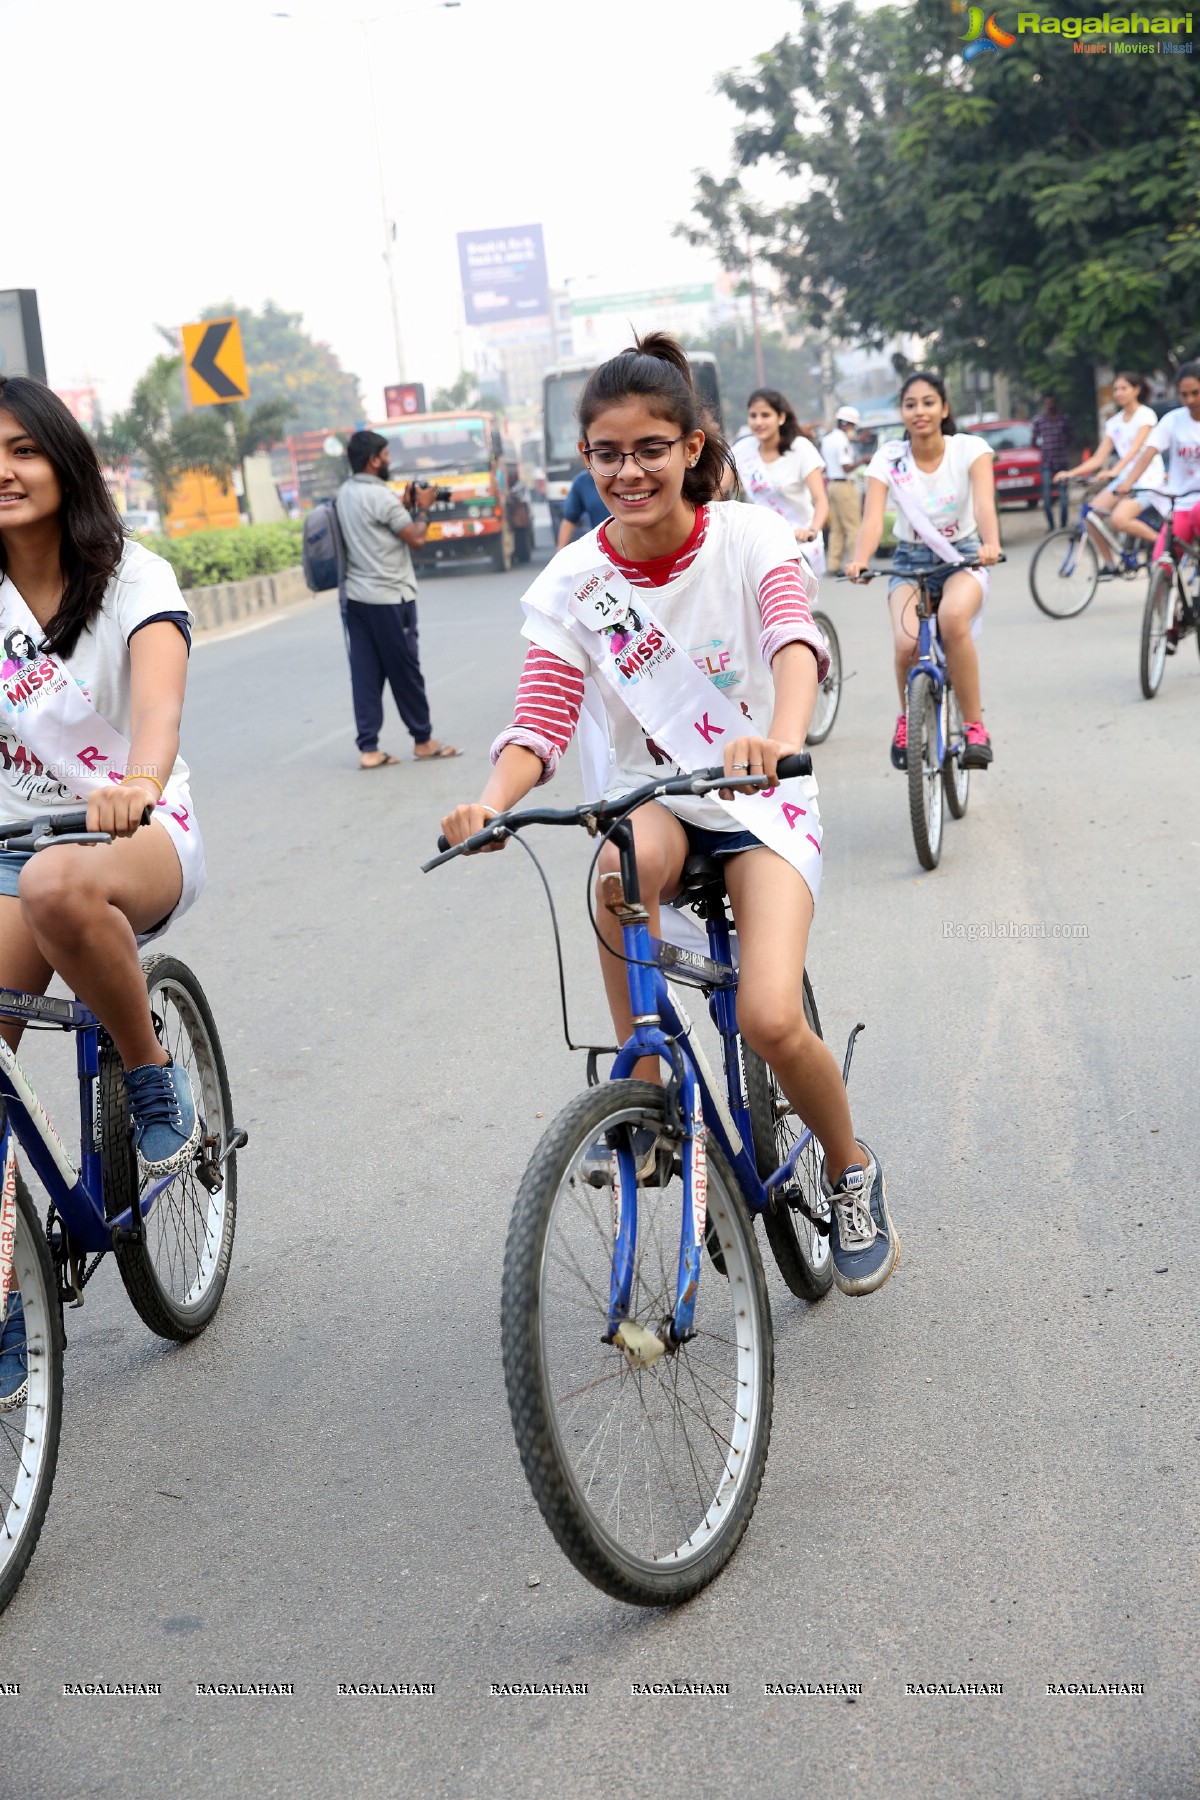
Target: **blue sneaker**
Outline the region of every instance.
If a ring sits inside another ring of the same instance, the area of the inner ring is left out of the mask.
[[[868,1159],[866,1167],[855,1163],[844,1171],[836,1188],[830,1187],[823,1164],[821,1177],[822,1191],[831,1207],[831,1253],[833,1281],[844,1294],[855,1296],[872,1293],[885,1283],[899,1260],[900,1243],[887,1206],[884,1173],[873,1153],[864,1145]]]
[[[22,1297],[17,1293],[9,1296],[7,1311],[0,1334],[0,1413],[16,1409],[24,1402],[27,1390],[27,1343]]]
[[[201,1130],[187,1072],[168,1061],[164,1066],[148,1065],[126,1072],[125,1081],[134,1124],[135,1146],[147,1174],[158,1176],[174,1173],[189,1163],[199,1144]]]

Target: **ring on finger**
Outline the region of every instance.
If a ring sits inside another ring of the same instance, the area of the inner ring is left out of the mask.
[[[742,771],[749,772],[750,766],[748,763],[733,763],[731,768],[735,771]]]

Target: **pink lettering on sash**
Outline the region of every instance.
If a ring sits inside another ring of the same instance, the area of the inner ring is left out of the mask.
[[[711,745],[715,735],[724,735],[725,728],[711,722],[706,710],[702,717],[702,721],[694,722],[694,727],[703,738],[706,744]]]
[[[807,841],[811,842],[819,854],[822,854],[821,845],[811,833],[806,833]]]
[[[187,808],[181,805],[178,811],[172,811],[170,816],[177,822],[182,830],[186,831],[190,830],[188,822],[190,815]]]
[[[97,773],[97,763],[107,762],[108,758],[95,746],[87,746],[78,752],[80,762],[92,773]]]
[[[783,816],[790,829],[794,830],[799,819],[808,815],[805,809],[788,802],[783,802],[781,808]]]
[[[767,799],[771,798],[777,790],[774,786],[770,788],[760,790],[760,798]]]

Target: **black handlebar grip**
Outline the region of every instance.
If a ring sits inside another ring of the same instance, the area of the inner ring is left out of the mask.
[[[439,834],[437,841],[437,847],[439,852],[444,853],[451,847],[447,839],[444,834]]]
[[[810,775],[812,771],[812,759],[807,750],[781,757],[777,765],[777,775],[781,780]]]
[[[148,825],[153,821],[155,814],[155,805],[148,803],[143,810],[140,823],[143,827]]]

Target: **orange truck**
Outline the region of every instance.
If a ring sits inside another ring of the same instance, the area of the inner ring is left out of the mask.
[[[507,571],[513,563],[515,540],[510,517],[506,452],[499,419],[489,412],[472,410],[407,415],[370,426],[389,441],[390,484],[401,495],[413,480],[447,491],[450,497],[435,501],[428,511],[428,534],[425,545],[414,553],[415,566],[425,569],[444,562],[487,556],[496,572]]]

